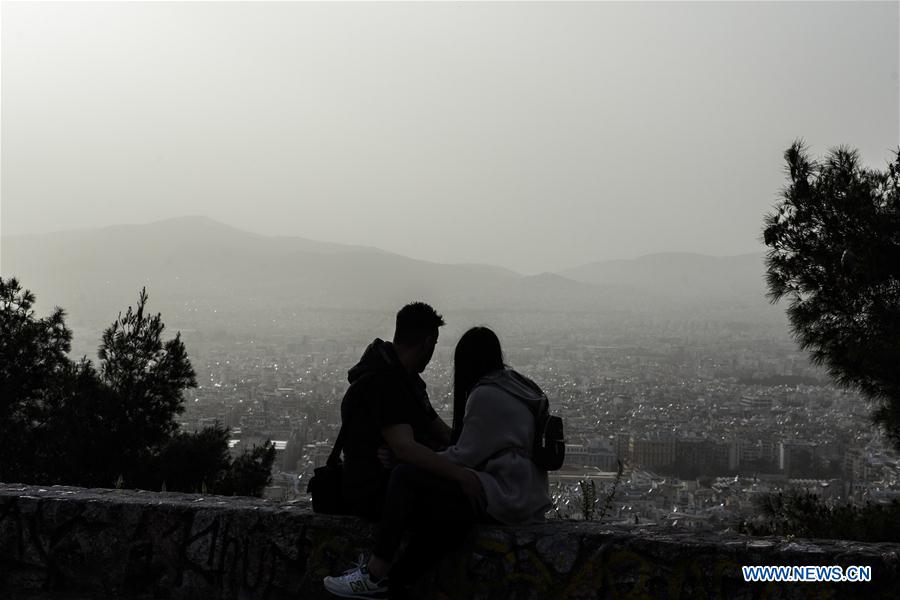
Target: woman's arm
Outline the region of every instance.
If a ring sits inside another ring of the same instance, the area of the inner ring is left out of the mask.
[[[503,417],[497,403],[503,401],[493,396],[489,387],[483,386],[475,389],[468,398],[461,432],[456,444],[439,453],[453,463],[472,468],[478,468],[500,450],[508,446],[505,439],[508,423],[504,426]]]

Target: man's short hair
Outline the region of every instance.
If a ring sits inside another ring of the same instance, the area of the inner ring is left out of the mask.
[[[394,342],[401,345],[410,346],[421,343],[428,337],[437,333],[439,327],[445,325],[443,317],[435,311],[435,309],[426,303],[417,301],[406,305],[399,310],[396,316],[396,323],[394,337]]]

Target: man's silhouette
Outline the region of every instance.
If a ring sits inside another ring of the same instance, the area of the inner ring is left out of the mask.
[[[342,487],[343,497],[350,512],[374,520],[380,517],[390,472],[379,458],[379,451],[384,452],[389,448],[397,458],[437,472],[453,470],[453,466],[437,457],[433,452],[449,444],[450,429],[432,408],[426,390],[426,385],[420,376],[432,358],[438,338],[438,328],[444,325],[444,320],[430,305],[420,302],[405,305],[397,314],[395,331],[392,343],[377,338],[367,347],[360,360],[347,374],[351,385],[342,403],[341,413],[344,430],[344,466]]]

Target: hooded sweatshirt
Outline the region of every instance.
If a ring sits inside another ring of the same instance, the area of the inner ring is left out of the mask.
[[[536,427],[535,413],[546,396],[534,382],[511,369],[502,369],[491,373],[479,380],[467,399],[462,429],[457,443],[439,454],[451,461],[475,471],[485,491],[487,514],[506,525],[538,522],[544,519],[544,513],[553,506],[548,493],[548,473],[538,468],[530,458]]]
[[[403,370],[392,344],[379,338],[377,338],[367,346],[358,362],[348,372],[348,381],[352,384],[365,375],[370,373],[381,372],[396,370]]]

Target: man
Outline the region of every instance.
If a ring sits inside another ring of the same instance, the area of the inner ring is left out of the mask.
[[[427,394],[426,385],[420,376],[432,358],[443,319],[431,306],[422,302],[414,302],[405,306],[397,313],[395,330],[392,343],[376,339],[368,346],[359,362],[347,373],[351,386],[344,398],[341,408],[342,423],[345,431],[342,491],[345,503],[351,513],[373,520],[380,519],[391,470],[382,463],[388,449],[396,460],[415,465],[445,479],[458,482],[466,490],[477,491],[471,474],[437,455],[434,451],[448,446],[451,430],[432,408]]]

